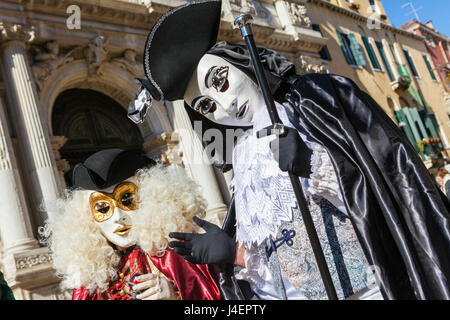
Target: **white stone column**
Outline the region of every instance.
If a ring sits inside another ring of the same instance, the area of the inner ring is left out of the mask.
[[[217,182],[213,166],[202,160],[203,148],[201,141],[192,128],[189,117],[185,110],[183,101],[175,101],[173,104],[173,120],[175,129],[179,136],[179,145],[181,148],[183,156],[183,162],[190,176],[202,187],[203,195],[208,203],[206,219],[221,226],[227,212],[227,207],[224,203],[220,188]]]
[[[17,169],[17,164],[10,136],[3,104],[0,99],[0,196],[0,234],[3,247],[3,252],[5,256],[11,253],[37,248],[37,242],[33,237],[33,233],[22,186]]]
[[[2,42],[1,51],[4,77],[11,116],[14,123],[19,144],[24,160],[25,172],[24,176],[31,184],[32,194],[26,196],[31,197],[32,211],[39,212],[43,215],[35,214],[36,223],[40,225],[47,216],[40,210],[40,206],[55,200],[59,191],[59,183],[50,144],[48,130],[39,111],[40,107],[36,88],[27,58],[25,45],[35,39],[35,32],[33,27],[28,28],[20,25],[8,25],[0,24],[0,35]]]

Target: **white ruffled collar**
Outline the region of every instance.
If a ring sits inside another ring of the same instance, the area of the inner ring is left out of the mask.
[[[256,132],[270,125],[270,119],[266,110],[262,109],[255,117],[253,130],[249,130],[238,139],[233,154],[233,164],[234,174],[231,185],[235,192],[237,227],[236,241],[249,245],[253,243],[260,244],[271,235],[275,237],[282,221],[292,221],[292,209],[297,205],[288,174],[281,171],[270,149],[269,143],[273,140],[274,136],[257,139]],[[277,109],[284,124],[292,127],[283,106],[276,102]]]
[[[269,143],[276,138],[273,136],[257,139],[256,132],[270,125],[270,119],[266,110],[262,108],[255,118],[253,129],[246,131],[244,135],[239,138],[233,151],[233,165],[234,175],[230,186],[234,191],[235,198],[237,227],[236,232],[236,241],[249,247],[254,243],[258,246],[271,236],[275,238],[282,222],[292,220],[293,209],[298,207],[288,173],[282,172],[270,149]],[[305,192],[324,197],[345,214],[347,213],[333,166],[327,152],[321,145],[307,140],[306,136],[299,132],[301,138],[313,152],[311,159],[311,169],[312,173],[310,179],[301,179]],[[287,126],[294,128],[288,117],[283,105],[276,103],[277,110],[283,123]]]

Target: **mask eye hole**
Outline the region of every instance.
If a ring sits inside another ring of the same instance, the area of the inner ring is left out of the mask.
[[[94,209],[99,212],[103,214],[107,213],[109,211],[110,207],[110,205],[106,202],[99,202],[95,204]]]
[[[230,67],[226,66],[221,67],[213,66],[214,67],[210,68],[205,78],[205,84],[207,88],[213,87],[218,92],[222,92],[222,93],[228,90],[229,86],[228,76],[229,74],[229,68]]]
[[[192,104],[195,111],[196,111],[204,115],[215,112],[217,108],[215,101],[209,98],[202,96],[193,100]]]
[[[122,197],[121,201],[122,205],[126,207],[130,207],[130,206],[134,205],[135,201],[135,195],[133,193],[127,192]]]

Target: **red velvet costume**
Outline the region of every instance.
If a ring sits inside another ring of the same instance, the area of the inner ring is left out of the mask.
[[[175,254],[172,249],[168,249],[165,255],[161,258],[149,256],[137,246],[127,250],[121,259],[117,273],[117,280],[111,281],[107,290],[102,292],[98,289],[91,294],[86,288],[74,289],[72,299],[75,300],[131,300],[131,290],[128,281],[135,275],[140,275],[148,273],[152,273],[151,268],[152,264],[163,274],[170,280],[173,280],[179,291],[180,298],[184,300],[217,300],[221,298],[220,291],[216,281],[211,274],[207,265],[195,265],[188,262],[179,255]]]

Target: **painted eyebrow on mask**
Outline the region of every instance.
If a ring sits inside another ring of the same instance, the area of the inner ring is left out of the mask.
[[[210,83],[212,84],[212,81],[208,81],[212,75],[212,71],[216,68],[218,67],[216,66],[212,66],[214,67],[211,67],[208,71],[205,76],[205,80],[204,78],[206,88],[210,88],[209,82]],[[198,98],[200,98],[199,96]]]

